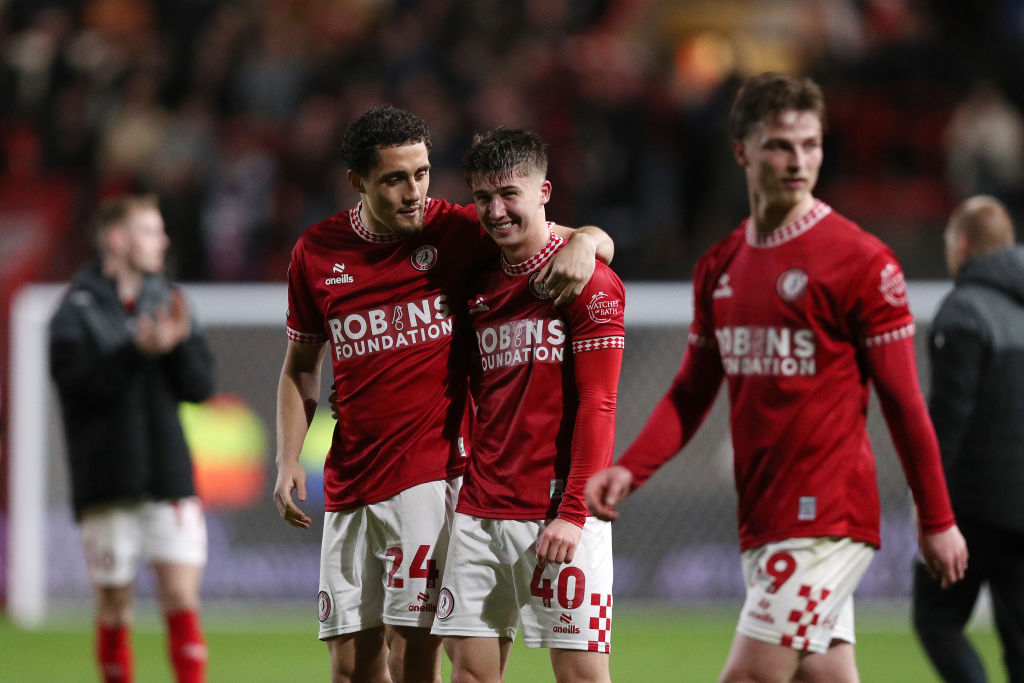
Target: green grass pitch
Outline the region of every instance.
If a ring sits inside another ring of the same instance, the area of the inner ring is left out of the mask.
[[[736,605],[718,608],[664,607],[646,609],[629,604],[616,608],[611,663],[612,679],[620,683],[665,683],[716,681],[733,634]],[[209,681],[213,682],[280,683],[329,680],[326,649],[316,638],[313,618],[290,607],[267,606],[245,610],[208,606],[204,617],[210,654]],[[72,683],[98,680],[92,657],[92,633],[87,615],[80,612],[52,620],[47,629],[22,632],[5,619],[0,619],[0,680],[12,683]],[[896,681],[904,683],[937,681],[910,630],[906,609],[888,607],[883,609],[858,608],[857,660],[864,683]],[[144,609],[134,636],[137,681],[170,683],[172,679],[164,651],[164,639],[159,620]],[[506,681],[536,683],[553,680],[546,650],[527,650],[517,641],[510,656]],[[979,624],[971,629],[971,637],[980,650],[993,683],[1006,680],[999,666],[1000,648],[990,624]],[[451,678],[445,661],[444,681]]]

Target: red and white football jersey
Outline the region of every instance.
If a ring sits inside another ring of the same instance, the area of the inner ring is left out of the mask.
[[[325,465],[325,510],[336,511],[377,502],[415,485],[462,474],[468,449],[468,409],[467,388],[468,328],[459,309],[466,296],[466,288],[485,261],[495,258],[498,249],[479,226],[474,207],[428,198],[422,234],[404,237],[372,234],[359,220],[360,205],[313,225],[302,234],[292,252],[289,272],[287,328],[290,341],[328,346],[338,398],[338,420]]]
[[[479,517],[520,520],[562,518],[582,527],[587,515],[582,489],[590,474],[610,464],[614,445],[614,399],[624,340],[624,288],[620,279],[606,266],[598,261],[594,275],[574,303],[558,308],[536,282],[537,272],[564,243],[553,234],[543,251],[521,264],[511,265],[497,259],[480,280],[467,306],[475,337],[475,351],[471,374],[472,392],[479,409],[473,433],[474,449],[459,496],[457,511]],[[577,389],[577,377],[595,378],[582,392]],[[586,362],[601,365],[582,374]]]
[[[900,265],[888,247],[819,201],[809,213],[767,235],[758,235],[750,219],[699,261],[694,279],[695,309],[689,344],[717,349],[729,389],[741,547],[745,549],[785,538],[841,535],[879,546],[879,503],[874,459],[867,434],[868,377],[860,354],[867,348],[909,338],[915,332]]]

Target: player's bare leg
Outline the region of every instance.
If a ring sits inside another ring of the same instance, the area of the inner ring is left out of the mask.
[[[431,635],[428,628],[385,626],[388,649],[388,667],[394,683],[441,683],[441,651],[442,641],[440,637]]]
[[[790,648],[761,641],[736,633],[726,663],[720,678],[720,683],[773,683],[793,680],[800,664],[800,653]]]
[[[157,580],[159,599],[162,611],[166,614],[187,610],[198,610],[200,589],[203,568],[197,566],[177,564],[155,563],[153,567]]]
[[[550,654],[553,669],[557,683],[610,683],[609,660],[609,654],[595,652],[552,648]]]
[[[838,640],[833,640],[825,654],[809,654],[803,657],[798,670],[793,680],[800,683],[859,683],[859,677],[856,665],[854,646],[849,642]]]
[[[453,636],[444,638],[444,648],[452,663],[452,683],[498,683],[503,680],[512,640],[506,638],[484,637],[463,637]]]
[[[332,683],[392,683],[387,664],[387,648],[384,627],[378,627],[354,633],[332,637],[326,641],[330,658],[332,675]]]
[[[133,619],[133,585],[119,586],[109,586],[95,585],[94,589],[97,607],[97,619],[99,623],[108,626],[131,626]]]

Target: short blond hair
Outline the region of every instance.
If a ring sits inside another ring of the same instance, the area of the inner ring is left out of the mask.
[[[144,210],[159,210],[159,200],[156,194],[150,193],[143,194],[125,195],[103,201],[96,210],[92,222],[92,227],[96,246],[100,254],[106,252],[106,240],[111,228],[123,222],[133,213]]]

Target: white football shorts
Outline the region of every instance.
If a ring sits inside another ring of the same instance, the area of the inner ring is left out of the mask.
[[[587,518],[573,562],[539,568],[536,557],[536,543],[548,520],[506,520],[483,518],[456,513],[445,576],[432,631],[435,635],[514,638],[521,622],[525,646],[533,648],[541,647],[610,653],[613,567],[611,524],[592,517]]]
[[[207,535],[204,514],[200,500],[196,496],[172,501],[152,501],[96,508],[85,512],[79,524],[90,578],[94,584],[106,586],[124,586],[135,582],[141,558],[152,564],[176,564],[203,567],[207,558]]]
[[[387,625],[429,628],[432,622],[445,563],[451,520],[461,482],[461,477],[416,485],[383,501],[343,511],[325,513],[320,566],[320,581],[318,597],[319,639],[324,639]]]
[[[795,538],[762,546],[743,552],[742,563],[747,589],[747,595],[738,622],[737,631],[754,639],[814,653],[825,653],[832,639],[855,643],[853,593],[874,555],[874,547],[848,538]]]

